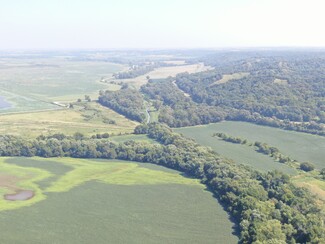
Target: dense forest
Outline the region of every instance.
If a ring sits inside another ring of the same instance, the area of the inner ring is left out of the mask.
[[[233,52],[209,54],[191,61],[200,61],[215,67],[213,70],[192,74],[184,73],[178,75],[174,78],[151,80],[146,84],[142,86],[139,92],[135,90],[128,90],[113,92],[107,92],[99,98],[100,103],[113,109],[134,120],[143,121],[144,115],[142,115],[143,106],[140,91],[156,108],[159,112],[158,121],[173,127],[180,127],[212,123],[224,120],[245,121],[269,126],[321,135],[325,136],[325,55],[317,55],[313,53],[281,52],[248,52],[239,54]],[[223,81],[223,76],[227,74],[234,77]],[[130,103],[126,102],[128,97]]]
[[[258,53],[252,52],[245,53],[240,56],[231,52],[226,54],[211,55],[201,59],[205,64],[215,66],[214,70],[194,74],[180,73],[176,78],[176,85],[191,96],[194,102],[211,106],[215,106],[221,109],[228,111],[227,119],[263,123],[260,118],[267,118],[272,119],[274,126],[301,131],[324,134],[325,112],[325,56],[314,53],[281,52],[274,54],[263,52]],[[218,83],[224,74],[238,74],[244,72],[248,74],[240,78],[230,79],[227,81]]]
[[[190,97],[184,95],[184,91],[189,92],[178,82],[176,87],[175,81],[172,79],[158,80],[151,80],[145,85],[141,87],[141,92],[154,101],[160,101],[159,112],[159,122],[165,123],[172,127],[179,127],[211,123],[225,120],[246,121],[269,126],[321,135],[325,135],[325,130],[323,129],[323,125],[314,121],[308,122],[293,122],[287,119],[283,120],[277,118],[273,116],[269,117],[256,112],[252,112],[246,109],[223,106],[211,105],[204,101],[196,101]],[[186,74],[182,74],[176,77],[178,78],[183,77],[190,77],[193,75]],[[213,75],[214,77],[218,77],[217,75]],[[184,90],[180,90],[177,86]]]
[[[218,108],[204,104],[198,104],[192,101],[191,98],[184,96],[183,92],[178,89],[174,84],[172,79],[167,79],[163,80],[151,80],[145,85],[141,87],[141,91],[153,101],[160,101],[162,105],[156,108],[160,110],[159,117],[159,122],[165,123],[172,127],[178,127],[194,125],[205,124],[216,122],[223,120],[225,115],[222,110],[219,110]]]
[[[151,138],[161,143],[158,144],[130,141],[118,144],[102,139],[86,138],[79,134],[74,136],[67,136],[60,134],[49,136],[42,136],[32,141],[11,136],[2,136],[0,143],[0,156],[26,156],[59,157],[65,156],[81,158],[102,158],[127,160],[157,164],[181,171],[190,176],[200,179],[215,195],[224,205],[226,210],[232,215],[238,224],[241,242],[246,243],[259,243],[263,242],[274,243],[304,243],[309,242],[320,243],[325,241],[324,216],[314,199],[306,189],[295,187],[290,181],[290,177],[279,172],[260,173],[244,166],[238,165],[224,159],[209,149],[198,145],[193,141],[171,131],[168,127],[158,124],[140,125],[135,129],[135,133],[146,134]]]
[[[99,103],[110,108],[119,113],[131,119],[139,122],[143,122],[146,117],[144,113],[144,101],[141,93],[136,90],[131,89],[127,87],[118,91],[110,91],[102,92],[98,98]]]

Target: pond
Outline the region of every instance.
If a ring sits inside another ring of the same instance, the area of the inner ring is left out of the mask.
[[[23,190],[19,191],[14,194],[7,194],[3,197],[7,200],[12,201],[22,201],[30,199],[34,196],[34,192],[30,190]]]
[[[5,98],[0,96],[0,109],[4,109],[9,108],[12,106],[10,103],[5,100]]]

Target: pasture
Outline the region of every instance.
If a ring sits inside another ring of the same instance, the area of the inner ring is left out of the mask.
[[[124,161],[104,160],[94,160],[63,158],[44,159],[40,158],[0,158],[1,173],[12,178],[12,189],[0,184],[1,194],[14,193],[21,189],[34,191],[34,198],[23,201],[10,201],[3,198],[0,202],[0,227],[2,231],[0,242],[5,243],[49,243],[54,240],[59,243],[153,243],[198,243],[204,241],[204,243],[235,243],[239,240],[232,233],[232,224],[229,220],[227,214],[209,192],[196,180],[182,176],[179,172],[154,165]]]
[[[94,102],[89,103],[81,103],[69,109],[64,109],[47,111],[10,114],[0,115],[0,134],[6,134],[17,135],[25,137],[36,137],[42,134],[47,135],[58,133],[63,133],[67,135],[72,135],[77,132],[83,133],[84,135],[89,136],[99,133],[119,134],[132,133],[135,127],[138,123],[129,120],[123,116],[113,111]],[[107,123],[110,121],[115,121],[115,124]]]

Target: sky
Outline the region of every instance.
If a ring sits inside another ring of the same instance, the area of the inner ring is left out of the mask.
[[[0,0],[0,49],[101,49],[148,48],[155,49],[246,47],[325,47],[325,32],[323,26],[325,22],[325,1],[320,0],[161,0]]]

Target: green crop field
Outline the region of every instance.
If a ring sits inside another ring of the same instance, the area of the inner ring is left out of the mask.
[[[1,170],[0,179],[1,195],[17,193],[22,190],[33,191],[35,195],[31,199],[23,201],[7,201],[3,196],[0,205],[0,213],[1,243],[53,243],[53,239],[57,243],[176,243],[237,243],[237,238],[232,232],[232,225],[226,213],[209,191],[204,188],[197,180],[185,177],[176,171],[153,165],[123,161],[58,158],[45,159],[37,158],[0,158],[0,165]]]
[[[98,98],[98,91],[102,89],[117,89],[111,85],[99,81],[104,78],[111,78],[113,73],[122,70],[123,66],[104,62],[82,62],[72,61],[62,58],[46,58],[42,59],[38,59],[1,59],[0,66],[1,71],[0,82],[0,96],[10,103],[11,107],[0,110],[1,113],[16,112],[35,110],[41,110],[59,108],[50,102],[74,101],[87,95],[94,99]]]
[[[242,122],[222,122],[203,126],[199,126],[176,129],[176,131],[182,133],[187,136],[196,139],[198,143],[211,147],[221,154],[226,156],[240,163],[248,163],[260,170],[268,170],[277,169],[289,173],[293,170],[287,166],[275,162],[268,157],[254,152],[251,148],[222,141],[216,139],[210,136],[216,132],[221,132],[235,137],[239,137],[247,139],[252,142],[256,141],[260,141],[276,147],[284,154],[300,162],[307,161],[314,163],[316,167],[320,169],[325,167],[325,137],[317,136],[308,134],[289,131]]]

